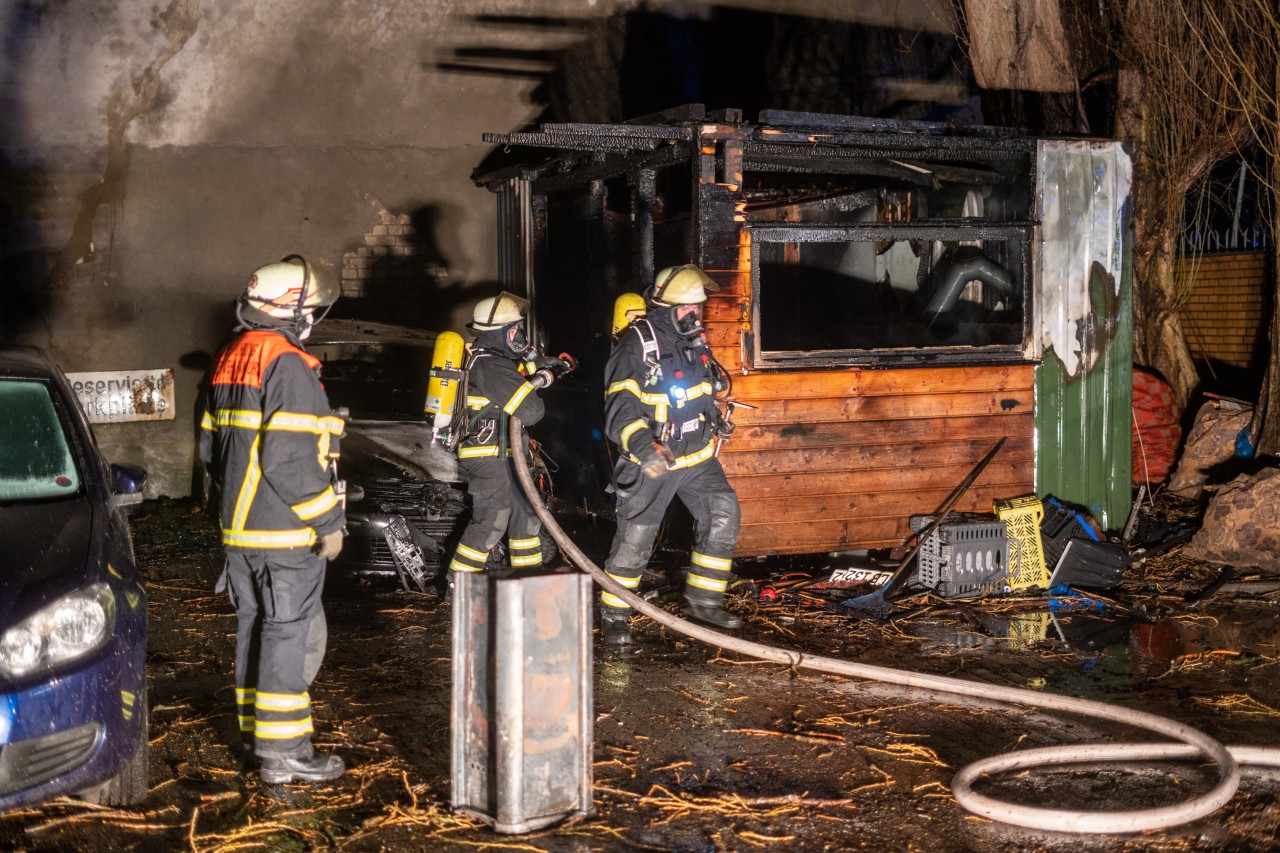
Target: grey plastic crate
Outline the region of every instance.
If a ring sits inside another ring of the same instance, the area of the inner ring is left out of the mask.
[[[938,526],[921,545],[917,559],[916,579],[922,584],[931,588],[942,598],[960,598],[1007,591],[1009,548],[1006,523],[987,517],[966,514],[955,521],[949,520]],[[909,522],[913,530],[920,533],[934,518],[927,516],[914,516]]]

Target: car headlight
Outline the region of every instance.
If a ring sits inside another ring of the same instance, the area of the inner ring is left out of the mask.
[[[17,678],[40,670],[51,669],[84,656],[100,648],[112,634],[116,615],[114,596],[107,584],[97,583],[63,597],[0,635],[0,670],[10,678]]]

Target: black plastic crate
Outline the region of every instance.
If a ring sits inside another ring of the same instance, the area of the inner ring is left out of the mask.
[[[1044,516],[1041,521],[1040,528],[1046,568],[1051,574],[1056,569],[1069,542],[1074,538],[1087,539],[1097,542],[1099,537],[1081,512],[1063,504],[1053,498],[1049,498],[1044,501]]]

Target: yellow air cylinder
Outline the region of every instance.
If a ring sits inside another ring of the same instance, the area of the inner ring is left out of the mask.
[[[425,412],[432,417],[432,434],[434,439],[446,430],[452,422],[457,405],[458,393],[462,378],[465,355],[465,345],[462,337],[457,333],[449,331],[439,334],[432,353],[425,406]]]
[[[635,293],[623,293],[615,300],[613,312],[612,329],[612,334],[615,338],[628,327],[636,317],[644,316],[646,309],[643,297]]]

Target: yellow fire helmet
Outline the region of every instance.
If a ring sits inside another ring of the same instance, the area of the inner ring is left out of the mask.
[[[718,286],[702,269],[692,263],[662,269],[656,274],[651,299],[656,305],[669,306],[687,304],[699,304],[706,301],[708,292],[718,292]]]
[[[612,326],[612,335],[616,337],[630,325],[633,320],[644,315],[646,310],[646,305],[643,297],[639,294],[629,292],[619,295],[614,303]]]

